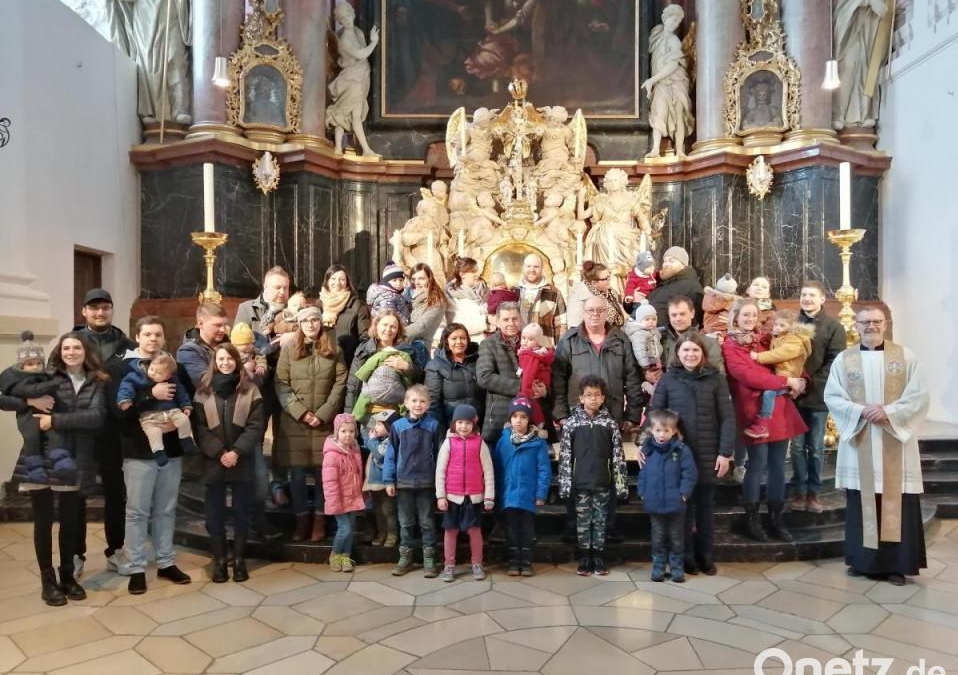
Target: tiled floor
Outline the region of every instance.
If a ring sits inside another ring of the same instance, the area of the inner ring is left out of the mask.
[[[129,596],[124,579],[103,571],[103,561],[93,554],[82,581],[90,597],[84,602],[53,609],[41,603],[29,523],[0,525],[0,673],[51,673],[57,675],[115,675],[211,673],[270,675],[392,675],[467,675],[474,672],[539,673],[546,675],[650,675],[661,670],[680,675],[711,671],[712,675],[751,675],[756,653],[774,646],[795,659],[809,657],[823,663],[836,656],[851,659],[858,649],[868,658],[893,657],[889,675],[921,675],[937,664],[949,672],[958,671],[958,521],[942,521],[929,541],[929,569],[905,588],[846,576],[841,561],[723,564],[715,577],[693,577],[684,585],[648,581],[648,565],[621,565],[604,579],[577,577],[570,567],[538,567],[537,576],[517,581],[495,568],[486,582],[426,580],[418,573],[394,579],[388,566],[361,567],[353,574],[331,573],[323,566],[289,563],[255,564],[248,584],[213,584],[208,581],[207,556],[181,550],[178,562],[195,580],[184,587],[153,580],[147,595]],[[780,675],[781,663],[772,659],[764,670],[767,675]],[[102,527],[91,527],[90,536],[102,541]],[[908,670],[924,658],[926,671]]]

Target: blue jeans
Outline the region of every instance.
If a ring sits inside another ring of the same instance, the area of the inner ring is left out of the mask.
[[[776,398],[789,392],[787,388],[786,389],[770,390],[763,391],[761,397],[761,405],[758,417],[765,419],[769,419],[772,417]]]
[[[418,521],[422,537],[423,548],[435,546],[435,524],[433,518],[433,506],[435,498],[435,488],[414,489],[410,488],[399,488],[397,492],[398,517],[400,526],[400,546],[412,548],[415,540],[414,528]]]
[[[234,525],[234,537],[248,533],[249,527],[249,504],[253,489],[252,481],[213,481],[206,484],[206,495],[204,507],[206,519],[206,530],[211,537],[223,537],[226,533],[226,504],[227,486],[232,490],[232,509]]]
[[[335,515],[337,528],[334,537],[332,547],[332,552],[340,554],[349,554],[352,548],[357,512],[350,512],[348,513]]]
[[[290,488],[292,508],[295,515],[304,515],[310,512],[308,500],[308,489],[306,481],[308,474],[314,475],[316,486],[314,497],[314,512],[323,514],[324,500],[321,475],[321,469],[317,467],[291,467],[290,472]]]
[[[158,568],[162,569],[175,565],[175,553],[173,545],[176,512],[182,469],[182,458],[170,458],[165,466],[159,467],[153,459],[123,459],[124,482],[126,486],[125,551],[130,564],[130,573],[144,573],[147,563],[145,549],[150,530]]]
[[[788,441],[776,441],[748,446],[748,468],[743,484],[743,499],[746,504],[759,503],[761,482],[767,467],[768,476],[767,483],[767,499],[768,503],[783,502],[785,497],[785,459]]]
[[[792,442],[792,456],[793,474],[792,483],[796,495],[817,494],[822,490],[821,473],[823,462],[825,426],[827,422],[828,412],[799,407],[799,411],[808,428],[807,432],[794,438]]]

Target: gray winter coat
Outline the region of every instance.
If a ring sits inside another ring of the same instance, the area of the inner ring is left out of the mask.
[[[479,346],[479,353],[476,368],[476,379],[479,387],[485,390],[485,413],[483,427],[483,438],[489,446],[493,446],[500,436],[504,426],[509,420],[508,409],[512,399],[519,395],[520,383],[518,358],[516,350],[502,338],[499,331],[487,338]]]

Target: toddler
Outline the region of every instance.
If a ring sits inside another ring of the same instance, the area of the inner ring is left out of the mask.
[[[254,334],[250,326],[244,322],[240,322],[233,327],[230,333],[230,342],[236,347],[242,358],[247,377],[258,387],[262,387],[267,371],[267,358],[256,348]]]
[[[166,465],[168,461],[162,438],[163,434],[173,431],[177,431],[184,454],[189,454],[197,451],[189,418],[193,408],[192,402],[185,388],[176,376],[177,364],[171,355],[163,353],[149,361],[144,359],[123,378],[117,393],[117,406],[124,411],[132,407],[134,401],[141,401],[140,425],[149,442],[155,462],[160,466]],[[175,388],[174,398],[170,401],[142,400],[143,395],[155,385],[161,383],[173,384]]]
[[[274,318],[267,331],[273,335],[280,336],[295,333],[298,328],[297,316],[300,311],[307,306],[308,302],[304,293],[300,291],[293,294],[288,300],[284,309],[280,310]],[[235,344],[232,331],[229,339]],[[233,330],[234,332],[241,324],[236,325]]]
[[[368,452],[366,467],[366,478],[362,489],[370,494],[376,526],[376,533],[371,542],[373,546],[394,547],[397,543],[397,529],[396,500],[386,494],[383,478],[383,466],[389,440],[390,426],[401,417],[395,410],[384,410],[371,415],[368,424],[368,437],[365,445]]]
[[[650,293],[658,285],[658,277],[653,256],[650,251],[642,251],[637,256],[635,266],[628,274],[624,293],[624,301],[625,309],[630,312],[634,306],[646,300]]]
[[[603,576],[609,573],[603,556],[606,533],[606,519],[610,500],[627,495],[626,479],[627,473],[619,427],[605,406],[607,385],[601,377],[589,375],[580,380],[579,403],[562,425],[559,465],[559,488],[561,497],[567,498],[574,492],[577,536],[580,551],[577,572],[580,576]]]
[[[486,576],[482,566],[483,552],[480,504],[485,511],[493,511],[495,492],[493,462],[489,450],[476,430],[479,415],[473,406],[466,404],[456,405],[452,419],[452,427],[440,449],[437,459],[435,476],[437,505],[440,512],[444,513],[442,524],[444,531],[444,553],[445,563],[441,577],[444,582],[451,582],[455,580],[456,546],[459,532],[464,530],[468,533],[470,544],[472,579],[481,582]]]
[[[647,303],[639,306],[636,312],[634,320],[627,321],[622,329],[630,339],[635,357],[643,370],[644,380],[642,384],[643,391],[650,397],[654,394],[655,382],[657,382],[662,371],[662,354],[661,335],[657,327],[657,313],[654,307]]]
[[[774,371],[776,375],[788,378],[802,378],[805,362],[812,350],[812,339],[814,335],[814,324],[801,324],[795,312],[785,310],[774,313],[772,330],[772,338],[769,350],[764,352],[751,351],[751,358],[762,365],[775,365]],[[790,389],[783,389],[763,391],[761,408],[758,415],[743,432],[746,436],[756,439],[767,438],[769,434],[768,422],[773,414],[776,396],[788,394]]]
[[[504,302],[518,302],[520,297],[517,288],[508,288],[505,276],[500,272],[494,272],[489,279],[490,285],[489,292],[487,296],[487,316],[488,328],[490,333],[494,332],[497,328],[496,321],[496,311],[499,305]]]
[[[723,277],[716,282],[714,288],[707,286],[704,290],[704,295],[702,303],[703,313],[703,332],[713,338],[720,340],[726,335],[728,328],[728,312],[733,302],[739,298],[736,294],[737,288],[737,281],[727,272]]]
[[[551,460],[548,444],[538,434],[535,426],[530,423],[532,408],[528,398],[518,396],[509,404],[510,425],[504,429],[493,454],[496,488],[506,532],[508,555],[507,575],[512,576],[533,576],[532,560],[535,535],[535,513],[537,507],[544,506],[552,479]]]
[[[671,581],[679,583],[685,581],[684,559],[685,527],[685,504],[692,492],[697,479],[697,468],[691,449],[677,437],[679,417],[673,410],[657,409],[649,412],[650,434],[645,440],[642,447],[645,462],[639,474],[638,493],[651,520],[652,571],[651,580],[658,583],[664,580],[666,559],[669,565]]]
[[[426,386],[418,384],[408,388],[405,397],[406,415],[392,424],[389,442],[383,464],[383,482],[388,496],[397,498],[400,533],[399,560],[392,571],[393,576],[405,575],[411,568],[415,525],[419,525],[422,540],[424,576],[431,579],[438,575],[435,557],[435,524],[433,518],[433,510],[435,487],[435,461],[440,443],[437,420],[428,416],[429,396]]]
[[[405,287],[405,275],[401,267],[389,260],[384,268],[382,277],[379,283],[374,284],[369,287],[366,300],[369,307],[371,317],[375,317],[378,313],[386,309],[390,309],[396,312],[401,318],[405,326],[410,322],[412,306],[411,299],[404,293]]]
[[[545,417],[539,399],[533,399],[533,384],[537,381],[541,382],[548,390],[551,384],[551,369],[555,356],[555,349],[543,346],[543,331],[540,325],[534,323],[526,326],[521,332],[520,347],[518,354],[520,381],[520,394],[531,401],[532,411],[531,423],[540,427],[545,423]]]
[[[333,420],[333,435],[327,437],[323,449],[322,472],[322,488],[324,495],[324,514],[335,516],[337,527],[329,560],[330,571],[353,572],[355,562],[350,557],[355,527],[356,516],[366,508],[363,493],[363,465],[358,439],[358,428],[355,418],[350,414],[340,413]]]
[[[360,393],[355,400],[352,412],[357,420],[365,420],[372,404],[384,407],[397,407],[403,401],[409,381],[407,373],[385,365],[385,361],[394,356],[398,356],[408,363],[413,364],[413,358],[409,351],[393,347],[386,347],[369,357],[354,375],[363,383]]]

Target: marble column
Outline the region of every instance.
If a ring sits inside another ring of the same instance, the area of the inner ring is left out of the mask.
[[[187,137],[218,132],[236,133],[236,129],[227,123],[226,112],[226,89],[215,86],[211,81],[217,56],[228,57],[239,48],[241,26],[244,20],[245,0],[193,0],[192,84],[193,88],[193,122],[188,131]]]
[[[734,59],[737,45],[745,39],[745,32],[741,21],[739,0],[710,0],[696,4],[697,14],[696,49],[696,141],[693,145],[693,152],[702,152],[736,146],[740,142],[736,139],[727,137],[724,119],[725,93],[723,87],[723,79],[728,68]]]
[[[829,3],[804,0],[784,0],[782,11],[782,21],[786,34],[786,51],[796,62],[801,72],[801,122],[800,129],[789,132],[785,140],[801,140],[837,143],[836,133],[831,129],[832,109],[832,92],[821,88],[825,72],[826,63],[830,56],[831,17]]]
[[[303,73],[302,96],[302,116],[298,133],[287,136],[287,141],[322,146],[331,147],[330,141],[326,139],[325,128],[326,88],[326,34],[330,13],[329,0],[286,0],[283,6],[285,14],[282,30],[302,68]]]

